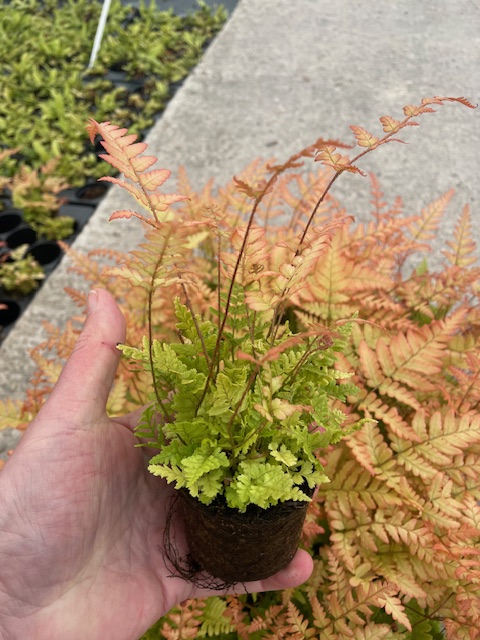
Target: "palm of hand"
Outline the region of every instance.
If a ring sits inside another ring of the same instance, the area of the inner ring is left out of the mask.
[[[189,595],[182,580],[169,578],[161,549],[166,512],[171,491],[146,471],[142,450],[134,448],[135,438],[124,420],[111,422],[105,417],[100,423],[81,426],[68,423],[68,417],[63,417],[59,432],[50,421],[46,424],[41,418],[16,454],[18,466],[12,466],[12,472],[29,468],[28,490],[17,496],[16,505],[28,527],[19,550],[25,559],[23,570],[2,578],[9,581],[4,587],[17,598],[18,616],[41,611],[41,618],[35,624],[47,629],[68,601],[73,600],[83,615],[82,631],[85,637],[94,638],[106,633],[108,637],[136,637],[174,604]],[[10,516],[4,534],[11,536],[12,545],[16,546],[15,516]],[[13,473],[5,478],[7,490],[21,482]],[[61,618],[61,634],[69,631],[69,620]],[[176,539],[181,539],[181,532],[176,532]]]
[[[173,489],[148,473],[143,450],[135,447],[136,439],[132,431],[138,417],[132,414],[112,421],[106,416],[105,405],[118,362],[117,343],[124,340],[124,321],[111,296],[104,291],[97,291],[81,336],[51,396],[27,431],[22,441],[0,476],[0,494],[3,500],[0,515],[0,627],[7,630],[7,638],[31,637],[40,640],[113,637],[119,640],[135,640],[175,604],[189,597],[213,595],[212,591],[198,588],[180,578],[172,578],[163,555],[163,534]],[[238,587],[237,592],[283,589],[305,581],[312,570],[312,561],[306,552],[299,552],[288,568],[265,580]],[[181,556],[187,553],[181,521],[174,519],[171,534]]]

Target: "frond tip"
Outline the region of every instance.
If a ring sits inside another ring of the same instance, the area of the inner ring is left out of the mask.
[[[188,199],[187,197],[179,194],[166,194],[160,193],[159,188],[167,181],[172,173],[166,169],[155,169],[146,171],[157,162],[157,157],[152,155],[142,155],[147,148],[147,144],[142,142],[138,143],[136,134],[128,134],[127,128],[121,128],[108,122],[99,123],[90,118],[86,128],[91,142],[93,143],[97,135],[101,136],[101,144],[107,153],[98,155],[104,160],[124,175],[127,181],[107,176],[100,179],[120,186],[129,192],[139,204],[151,213],[155,221],[159,223],[159,214],[164,213],[173,203]],[[109,219],[137,217],[152,225],[151,220],[142,215],[132,211],[117,211]]]

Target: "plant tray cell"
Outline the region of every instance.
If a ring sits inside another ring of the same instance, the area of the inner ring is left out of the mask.
[[[9,299],[4,299],[0,296],[0,326],[4,327],[14,323],[19,317],[21,313],[21,307],[19,303],[13,300]]]
[[[10,249],[14,249],[23,245],[31,245],[35,243],[37,239],[37,233],[30,227],[26,225],[21,225],[13,231],[6,236],[5,240],[6,244]]]
[[[62,252],[61,248],[56,242],[40,241],[31,246],[27,253],[28,255],[32,255],[39,264],[43,266],[49,266],[55,264],[60,259]]]
[[[5,212],[0,215],[0,236],[8,233],[12,231],[22,223],[22,218],[20,214],[16,213],[9,212]]]

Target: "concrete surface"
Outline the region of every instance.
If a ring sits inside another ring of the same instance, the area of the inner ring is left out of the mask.
[[[284,158],[322,135],[352,141],[349,124],[360,124],[374,133],[382,130],[377,118],[383,115],[401,116],[404,104],[418,104],[422,97],[436,95],[465,96],[475,103],[480,102],[480,6],[478,0],[406,0],[400,2],[345,0],[240,0],[234,13],[201,62],[176,95],[163,116],[149,136],[150,150],[159,156],[160,164],[174,170],[182,163],[197,188],[213,175],[222,184],[256,156]],[[448,105],[421,117],[421,127],[408,129],[403,136],[409,145],[387,145],[365,159],[362,169],[377,173],[390,202],[398,193],[403,196],[406,213],[413,213],[453,186],[457,191],[449,210],[451,215],[438,236],[437,255],[464,203],[471,204],[476,234],[480,241],[479,196],[480,108],[475,112],[458,105]],[[0,397],[22,397],[33,368],[27,351],[42,339],[41,321],[46,320],[62,325],[75,309],[62,288],[83,285],[69,272],[66,260],[50,278],[0,349]],[[100,247],[132,248],[140,239],[140,229],[136,223],[107,226],[106,219],[113,209],[125,206],[123,193],[111,190],[76,243],[75,249],[84,250]],[[360,219],[368,215],[369,181],[358,176],[345,175],[337,182],[336,195],[342,197],[350,212]]]

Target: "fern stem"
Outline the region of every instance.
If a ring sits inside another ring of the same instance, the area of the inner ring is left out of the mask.
[[[289,379],[290,378],[294,377],[298,370],[303,367],[305,363],[315,351],[320,351],[327,350],[332,344],[326,344],[322,346],[314,344],[321,339],[319,338],[324,337],[323,335],[315,338],[311,345],[307,345],[307,348],[305,352],[302,357],[295,366],[286,377],[282,384],[282,388],[286,384]]]
[[[153,345],[153,323],[152,319],[153,303],[153,294],[155,290],[155,280],[159,270],[162,265],[163,261],[172,231],[172,226],[170,225],[169,230],[165,237],[161,252],[155,264],[150,280],[148,291],[147,305],[149,352],[149,360],[151,371],[153,387],[158,406],[163,415],[166,422],[171,421],[171,418],[167,412],[162,402],[154,370]],[[160,435],[161,443],[165,444],[163,432],[160,428]]]
[[[435,617],[436,612],[445,606],[450,599],[452,599],[453,595],[451,592],[431,613],[426,614],[422,612],[423,618],[412,624],[412,631],[417,626],[421,624],[426,620],[429,620],[437,622],[441,622],[441,617]],[[410,611],[417,615],[421,613],[409,605],[409,603],[404,603],[405,609]]]
[[[294,257],[298,256],[307,234],[319,209],[335,182],[344,171],[336,170],[333,176],[318,199],[310,215],[299,241]],[[383,144],[387,143],[398,131],[405,127],[413,117],[413,115],[406,117],[400,124],[397,130],[388,133],[374,145],[365,149],[345,164],[345,167],[354,165],[360,159],[367,154],[376,149]],[[282,302],[279,302],[274,311],[272,322],[268,336],[273,335],[273,340],[278,329],[280,314],[282,307]],[[288,292],[288,287],[285,287],[280,297],[280,301]]]
[[[247,323],[250,336],[251,343],[252,349],[252,354],[256,359],[256,352],[254,342],[255,344],[255,327],[257,316],[257,312],[253,310],[252,316],[253,314],[253,319],[251,319],[250,309],[246,305],[245,310],[246,308]]]
[[[388,133],[377,141],[376,144],[365,149],[345,164],[345,167],[354,165],[359,159],[391,140],[401,129],[405,128],[414,116],[410,115],[405,117],[400,123],[397,129]],[[318,200],[311,214],[300,240],[297,251],[299,251],[302,244],[317,212],[319,207],[322,203],[336,180],[345,170],[337,170]]]
[[[152,382],[157,403],[161,411],[164,415],[165,420],[169,422],[169,416],[163,404],[160,396],[157,382],[154,370],[153,347],[152,311],[153,293],[153,288],[151,287],[148,293],[148,300],[147,304],[148,314],[148,326],[149,348],[149,360],[152,378]],[[162,430],[160,428],[159,433],[162,446],[165,442]]]
[[[231,435],[230,428],[234,421],[243,403],[261,368],[261,364],[256,364],[255,368],[250,375],[248,379],[244,389],[241,397],[236,406],[233,414],[228,423],[227,428],[229,430],[229,434],[233,444],[233,439]]]
[[[217,275],[217,327],[218,335],[220,334],[220,330],[221,322],[220,318],[221,298],[221,269],[220,265],[221,243],[221,236],[220,232],[217,228]]]
[[[202,346],[202,350],[204,354],[206,360],[210,365],[210,360],[202,332],[198,323],[195,312],[194,312],[188,292],[184,282],[180,282],[180,285],[184,294],[185,299],[185,303],[189,311],[193,321],[197,335],[200,341]],[[177,270],[177,274],[180,280],[182,275]]]
[[[131,379],[131,383],[137,394],[138,404],[141,406],[145,404],[146,404],[146,399],[142,398],[142,394],[138,386],[137,381],[135,376],[134,375]],[[131,371],[131,370],[122,359],[121,363],[124,368],[127,372]]]
[[[317,181],[310,185],[306,191],[302,194],[301,198],[298,199],[297,203],[293,209],[292,214],[288,226],[288,230],[294,230],[298,223],[302,214],[301,207],[305,200],[305,197],[310,193],[316,191],[316,182],[323,182],[323,173],[317,180]]]
[[[341,174],[341,172],[336,172],[329,182],[327,186],[317,201],[308,220],[304,230],[302,234],[296,251],[295,256],[298,256],[308,231],[313,222],[315,216],[319,208],[325,199],[334,183],[338,178]],[[352,164],[356,159],[356,158],[349,163]]]
[[[261,192],[255,199],[247,224],[244,236],[234,268],[227,295],[224,313],[218,334],[203,393],[200,400],[198,407],[200,407],[207,393],[210,384],[213,378],[215,369],[218,363],[217,362],[221,342],[227,319],[234,287],[237,275],[245,250],[249,234],[251,230],[256,213],[263,198],[267,192],[277,179],[278,175],[278,170],[270,178],[266,185]]]
[[[248,436],[250,438],[261,433],[267,422],[267,421],[266,417],[261,424],[257,428],[253,433]],[[236,450],[238,450],[242,448],[245,444],[247,440],[245,438],[240,444],[236,446]],[[234,455],[236,455],[235,452]]]

